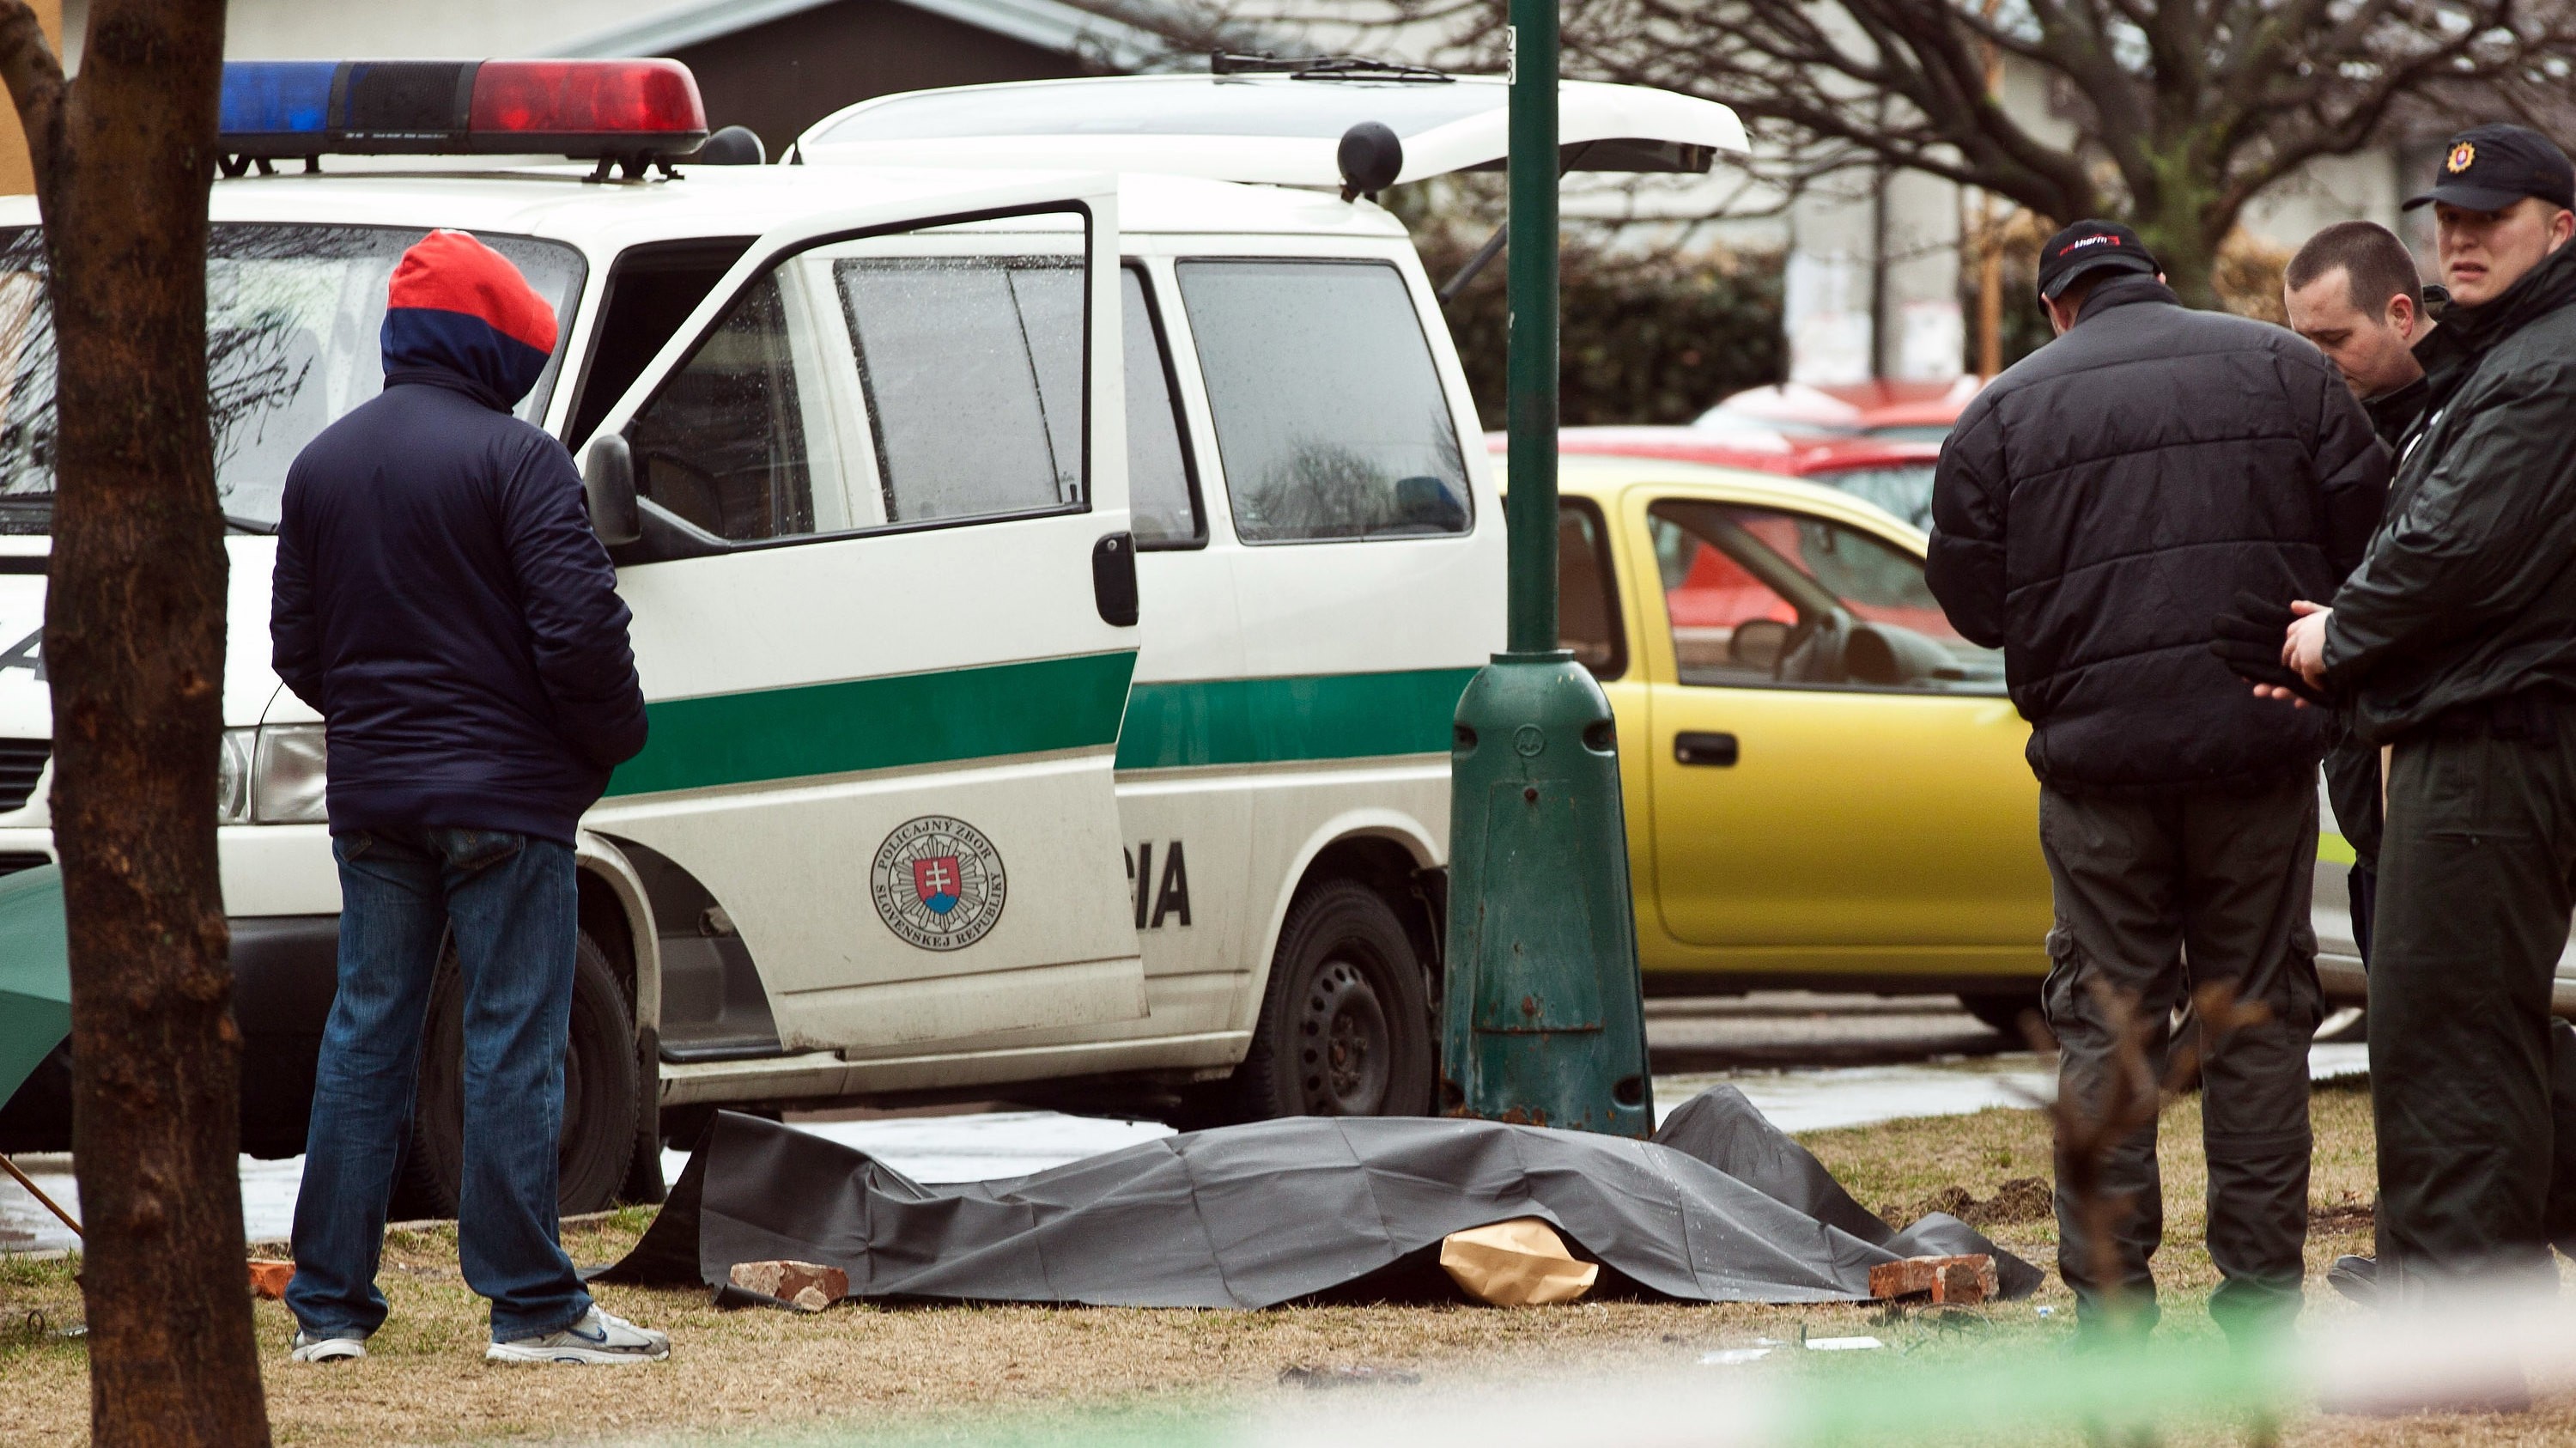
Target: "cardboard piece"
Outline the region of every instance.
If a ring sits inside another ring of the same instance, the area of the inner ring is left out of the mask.
[[[848,1275],[840,1268],[790,1259],[735,1263],[728,1274],[732,1285],[805,1312],[820,1312],[849,1293]]]
[[[1536,1217],[1522,1217],[1452,1233],[1443,1238],[1439,1259],[1441,1267],[1462,1290],[1480,1301],[1499,1306],[1545,1305],[1575,1301],[1585,1295],[1597,1281],[1600,1266],[1575,1259],[1553,1227]]]

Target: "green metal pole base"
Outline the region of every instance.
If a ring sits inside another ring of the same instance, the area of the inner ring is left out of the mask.
[[[1595,679],[1564,650],[1499,654],[1466,688],[1454,720],[1450,893],[1440,1106],[1446,1115],[1646,1137],[1654,1129],[1613,714]]]

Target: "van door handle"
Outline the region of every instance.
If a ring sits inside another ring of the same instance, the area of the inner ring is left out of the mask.
[[[1739,740],[1731,733],[1699,732],[1681,732],[1676,734],[1674,742],[1674,758],[1682,765],[1734,766],[1739,760]]]
[[[1128,532],[1106,534],[1094,544],[1091,560],[1096,609],[1103,621],[1115,627],[1133,627],[1139,620],[1139,599],[1134,540]]]

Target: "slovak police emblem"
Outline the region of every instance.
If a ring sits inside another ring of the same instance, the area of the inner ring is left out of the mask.
[[[971,946],[989,933],[1002,915],[1007,893],[1005,869],[998,851],[978,829],[957,818],[933,815],[909,820],[890,833],[874,857],[869,884],[877,911],[890,931],[916,948],[951,952]]]
[[[2455,145],[2448,155],[2445,164],[2446,171],[2451,174],[2458,174],[2468,169],[2474,162],[2476,153],[2474,147],[2471,143],[2463,141]]]

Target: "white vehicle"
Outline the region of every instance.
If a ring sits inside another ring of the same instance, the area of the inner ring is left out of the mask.
[[[300,1152],[317,1040],[333,989],[338,891],[324,820],[322,726],[267,667],[271,530],[287,465],[313,433],[381,386],[377,334],[392,262],[430,227],[465,228],[516,261],[563,319],[555,362],[520,411],[576,449],[630,606],[652,737],[583,822],[582,955],[568,1064],[563,1203],[577,1210],[659,1186],[655,1141],[706,1107],[1051,1090],[1215,1115],[1419,1113],[1432,1103],[1451,712],[1467,678],[1503,642],[1504,520],[1446,325],[1400,224],[1329,188],[1342,111],[1380,117],[1441,167],[1500,157],[1504,88],[1474,80],[1194,80],[1256,102],[1268,184],[1133,172],[1135,149],[1045,146],[1036,171],[934,154],[839,164],[829,120],[790,166],[652,168],[704,132],[685,70],[660,62],[314,63],[230,67],[224,144],[237,156],[211,197],[210,347],[231,579],[221,862],[245,1052],[245,1150]],[[33,203],[0,205],[0,645],[0,866],[46,858],[47,700],[39,651],[52,415],[51,351]],[[1696,167],[1742,134],[1725,108],[1651,93],[1568,87],[1569,141],[1600,141],[1623,169]],[[451,1203],[460,1130],[455,991],[435,991],[407,1205]],[[569,95],[631,96],[630,114],[570,118],[547,111]],[[599,167],[457,157],[561,149]],[[347,160],[393,148],[446,156]]]

